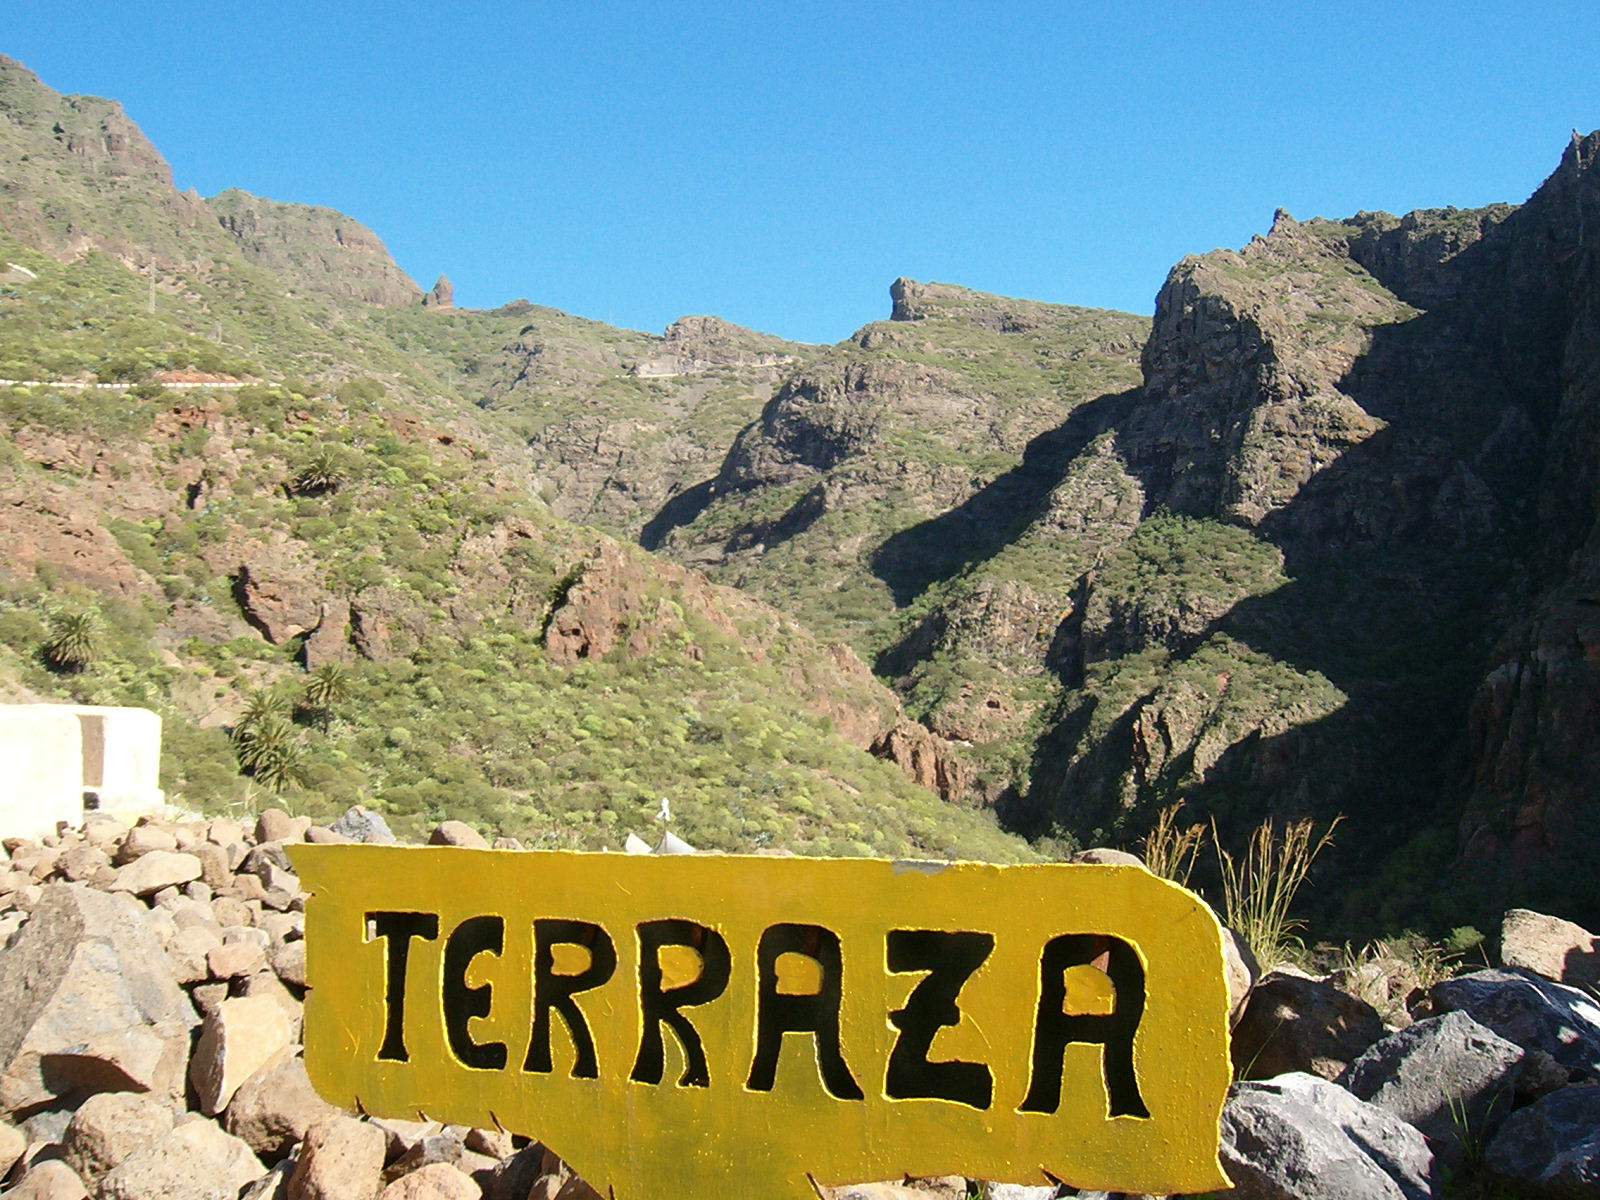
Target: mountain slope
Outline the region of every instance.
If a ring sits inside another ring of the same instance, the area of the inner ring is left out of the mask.
[[[189,803],[232,806],[286,785],[298,806],[322,812],[357,800],[382,804],[405,826],[452,815],[545,844],[616,845],[629,829],[647,830],[662,795],[673,797],[677,832],[707,848],[1014,858],[1030,851],[980,814],[951,807],[866,749],[903,723],[898,704],[857,659],[761,604],[557,518],[522,485],[531,474],[507,422],[470,402],[464,386],[528,325],[527,305],[485,314],[414,306],[377,240],[339,213],[224,194],[222,216],[172,191],[164,165],[114,104],[55,95],[9,59],[0,64],[7,189],[0,253],[15,266],[0,294],[0,360],[10,378],[121,379],[125,391],[54,385],[0,390],[0,685],[8,695],[153,705],[167,717],[166,787]],[[692,321],[676,340],[609,331],[658,359],[662,348],[727,347],[738,366],[743,343],[771,341]],[[170,369],[269,380],[229,389],[165,392],[154,376]],[[76,629],[81,655],[66,661],[50,651],[62,628]],[[74,142],[80,118],[95,136]]]

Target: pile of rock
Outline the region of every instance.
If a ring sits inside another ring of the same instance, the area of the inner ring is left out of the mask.
[[[1485,1185],[1522,1197],[1600,1196],[1600,1005],[1583,987],[1595,979],[1594,937],[1575,924],[1515,909],[1505,917],[1500,942],[1503,965],[1414,988],[1386,1022],[1362,994],[1404,973],[1343,970],[1320,980],[1280,969],[1259,981],[1235,1033],[1233,1048],[1237,1075],[1223,1118],[1223,1158],[1240,1200],[1418,1200],[1455,1195]]]
[[[326,828],[270,809],[249,826],[226,818],[124,823],[107,815],[39,841],[5,838],[0,873],[0,1168],[9,1195],[35,1200],[595,1200],[598,1195],[546,1147],[504,1131],[358,1116],[328,1105],[312,1091],[301,1056],[305,898],[283,847],[287,842],[394,841],[381,816],[357,807]],[[1486,1172],[1528,1196],[1600,1195],[1600,1005],[1572,983],[1592,983],[1598,971],[1594,938],[1582,929],[1526,912],[1510,913],[1501,939],[1504,965],[1395,995],[1397,971],[1349,970],[1319,979],[1280,969],[1251,986],[1250,964],[1234,957],[1236,1083],[1223,1113],[1223,1156],[1240,1200],[1431,1200]],[[962,1200],[977,1188],[992,1200],[1096,1194],[950,1178],[840,1187],[833,1200]],[[484,839],[459,821],[436,828],[432,843],[483,847]]]
[[[394,841],[381,817],[358,807],[327,828],[269,809],[251,827],[223,818],[125,824],[103,815],[40,842],[6,838],[0,876],[0,1133],[0,1172],[11,1196],[39,1200],[267,1200],[597,1200],[595,1193],[541,1145],[500,1131],[358,1117],[321,1101],[307,1079],[299,1045],[304,987],[303,894],[282,846],[288,841]],[[483,839],[460,822],[447,822],[433,833],[437,843],[483,846]]]

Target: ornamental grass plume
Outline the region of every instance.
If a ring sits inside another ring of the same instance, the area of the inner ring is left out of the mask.
[[[1304,924],[1288,915],[1291,903],[1319,853],[1332,842],[1334,831],[1343,818],[1339,815],[1319,838],[1313,838],[1313,821],[1308,817],[1283,825],[1281,835],[1270,819],[1256,827],[1241,858],[1236,858],[1223,847],[1213,819],[1211,830],[1221,872],[1225,923],[1244,937],[1263,968],[1282,962],[1299,942],[1293,933]]]

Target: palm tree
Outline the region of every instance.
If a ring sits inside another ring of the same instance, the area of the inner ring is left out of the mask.
[[[54,670],[65,673],[76,673],[93,663],[102,653],[101,626],[97,615],[93,611],[59,612],[52,619],[53,632],[40,649],[47,664]]]

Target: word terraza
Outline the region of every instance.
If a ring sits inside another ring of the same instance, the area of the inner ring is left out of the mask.
[[[1212,912],[1192,894],[1135,866],[941,864],[728,856],[655,856],[309,844],[288,849],[306,889],[306,1068],[326,1100],[373,1114],[513,1130],[544,1141],[596,1188],[625,1200],[729,1194],[815,1196],[808,1182],[954,1174],[1027,1184],[1051,1177],[1106,1191],[1192,1194],[1228,1185],[1217,1158],[1217,1127],[1230,1076],[1222,933]]]
[[[1018,1111],[1048,1113],[1059,1108],[1065,1047],[1074,1043],[1102,1047],[1110,1116],[1148,1117],[1133,1067],[1133,1041],[1144,1007],[1144,969],[1137,953],[1125,939],[1093,934],[1062,934],[1047,941],[1040,953],[1029,1084]],[[939,1030],[960,1024],[962,988],[992,955],[995,934],[968,930],[892,929],[882,939],[882,963],[889,972],[921,974],[903,1005],[885,1015],[897,1032],[884,1068],[882,1094],[892,1100],[941,1099],[987,1110],[993,1102],[994,1074],[984,1061],[930,1061],[928,1054]],[[785,922],[762,929],[751,959],[755,1009],[752,1053],[742,1085],[753,1092],[774,1089],[784,1034],[811,1038],[821,1084],[838,1101],[863,1101],[864,1093],[842,1051],[840,1028],[846,973],[844,946],[839,934],[823,925]],[[677,1086],[710,1087],[713,1072],[692,1014],[724,997],[734,976],[734,956],[722,932],[681,917],[637,922],[635,999],[641,1036],[626,1077],[635,1084],[662,1085],[666,1060],[664,1031],[671,1031],[683,1059]],[[618,952],[612,933],[596,921],[539,917],[532,924],[532,1008],[521,1071],[546,1075],[556,1070],[556,1019],[564,1026],[572,1050],[570,1078],[598,1078],[602,1066],[580,998],[617,984]],[[494,1016],[494,985],[468,983],[468,974],[479,955],[504,956],[507,922],[499,915],[481,913],[457,923],[444,940],[438,990],[424,1011],[441,1010],[448,1050],[463,1067],[505,1071],[512,1060],[507,1042],[475,1040],[472,1019]],[[441,938],[440,915],[432,912],[381,911],[366,913],[368,939],[385,943],[384,1032],[376,1059],[409,1062],[405,1034],[412,943]],[[865,953],[859,969],[870,970],[873,964]]]

